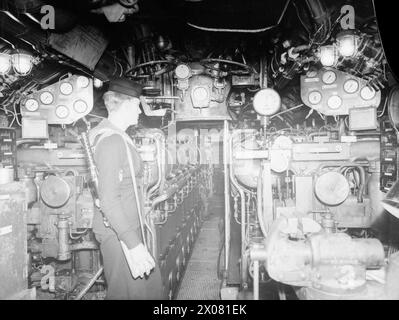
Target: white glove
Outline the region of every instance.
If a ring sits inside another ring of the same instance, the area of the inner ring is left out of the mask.
[[[155,267],[155,262],[153,258],[146,248],[145,248],[143,244],[140,244],[134,248],[129,250],[125,244],[121,241],[122,248],[124,252],[126,258],[132,275],[134,279],[143,278],[145,274],[148,276]]]

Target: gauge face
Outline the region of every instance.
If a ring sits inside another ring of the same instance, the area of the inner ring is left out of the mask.
[[[347,80],[344,84],[344,91],[349,94],[352,94],[358,91],[359,87],[359,84],[357,80],[351,79],[349,80]]]
[[[67,82],[60,84],[60,92],[64,95],[69,95],[73,92],[73,88],[72,84],[71,84]]]
[[[271,153],[271,169],[277,173],[281,173],[285,171],[289,168],[289,155],[286,150],[272,150]]]
[[[63,119],[67,118],[69,115],[69,109],[65,106],[61,105],[56,108],[55,113],[58,118]]]
[[[52,104],[54,101],[54,97],[51,92],[45,91],[47,92],[43,92],[40,96],[40,100],[43,104],[48,105]]]
[[[330,109],[336,110],[340,108],[342,104],[342,99],[338,96],[333,96],[329,98],[327,104]]]
[[[361,97],[365,100],[369,100],[373,99],[376,95],[376,91],[373,88],[369,87],[364,87],[361,91],[360,93]]]
[[[289,137],[285,136],[280,136],[276,138],[273,144],[273,149],[283,149],[287,150],[291,149],[293,145],[293,141]]]
[[[38,110],[39,108],[39,104],[37,100],[33,99],[28,99],[25,103],[25,108],[30,112],[34,112]]]
[[[90,82],[90,81],[87,77],[83,76],[79,76],[77,79],[77,83],[78,87],[83,88],[85,88],[89,86]]]
[[[323,74],[322,79],[323,82],[328,85],[332,84],[336,81],[337,77],[336,73],[335,72],[330,70],[331,71],[327,71]]]
[[[78,113],[85,113],[87,111],[88,107],[86,103],[82,100],[79,100],[74,103],[74,110]]]
[[[191,72],[190,68],[186,65],[184,64],[182,64],[176,67],[178,68],[175,69],[175,73],[177,77],[177,78],[182,79],[186,79],[190,77]]]
[[[208,97],[208,92],[206,88],[202,87],[196,87],[193,92],[193,96],[196,101],[202,101],[207,100],[209,96]]]
[[[269,116],[273,115],[279,111],[281,107],[281,98],[280,96],[275,90],[271,89],[263,89],[256,94],[254,98],[253,105],[255,110],[259,115],[264,116]]]
[[[309,102],[314,105],[316,105],[320,103],[322,99],[322,94],[318,91],[314,91],[310,93],[309,94]]]

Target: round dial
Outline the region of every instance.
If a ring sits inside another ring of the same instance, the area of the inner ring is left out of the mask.
[[[276,114],[280,110],[282,101],[280,95],[274,90],[269,88],[261,90],[255,95],[253,103],[254,108],[257,113],[262,116],[270,116]]]
[[[61,105],[56,108],[55,113],[58,118],[63,119],[67,118],[69,115],[69,109],[65,106]]]
[[[72,84],[71,84],[67,82],[60,84],[60,90],[63,95],[69,95],[73,92],[73,88]]]
[[[324,73],[322,77],[322,81],[326,84],[328,85],[332,84],[336,81],[337,77],[337,76],[335,72],[330,70],[325,72]]]
[[[82,100],[79,100],[74,103],[74,110],[78,113],[85,113],[87,111],[88,107],[86,103]]]
[[[289,150],[292,148],[293,144],[293,142],[290,137],[284,136],[278,136],[274,141],[272,148],[275,149],[282,149]]]
[[[309,102],[314,105],[316,105],[320,103],[322,99],[322,94],[318,91],[314,91],[310,93],[309,94]]]
[[[208,100],[209,96],[208,94],[208,90],[206,88],[202,87],[196,87],[193,92],[193,96],[196,101],[201,101]]]
[[[277,173],[281,173],[285,171],[289,168],[289,161],[290,161],[289,157],[289,153],[285,150],[271,150],[271,155],[270,153],[271,159],[271,169]]]
[[[43,104],[48,105],[52,104],[54,102],[54,98],[53,94],[47,91],[43,92],[40,96],[40,100]]]
[[[329,108],[335,110],[340,108],[342,104],[342,99],[338,96],[333,96],[329,98],[327,104]]]
[[[359,87],[359,84],[357,80],[351,79],[349,80],[347,80],[344,84],[344,91],[349,94],[352,94],[358,91]]]
[[[190,77],[191,72],[190,67],[184,64],[180,64],[182,65],[178,65],[175,70],[175,75],[176,73],[177,78],[182,79],[186,79]]]
[[[376,91],[373,88],[369,87],[364,87],[361,91],[360,93],[361,97],[365,100],[369,100],[373,99],[376,95]]]
[[[90,82],[90,81],[87,77],[83,76],[79,76],[77,79],[77,83],[78,87],[83,88],[85,88],[89,86]]]
[[[38,110],[39,108],[39,104],[37,100],[33,99],[28,99],[25,103],[25,108],[30,112],[34,112]]]

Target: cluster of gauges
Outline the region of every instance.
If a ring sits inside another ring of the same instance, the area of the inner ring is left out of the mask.
[[[78,76],[74,82],[66,80],[59,83],[57,92],[58,98],[69,98],[74,93],[75,85],[77,90],[88,88],[90,84],[90,79],[84,76]],[[40,105],[45,106],[49,106],[53,105],[56,100],[56,96],[52,90],[45,91],[44,91],[39,94],[37,98],[28,98],[25,102],[24,106],[28,112],[34,112],[39,111]],[[76,113],[80,114],[84,114],[89,108],[88,104],[82,99],[77,99],[73,104],[73,108]],[[70,109],[65,105],[59,104],[55,110],[55,114],[58,118],[62,119],[66,119],[70,113]]]
[[[358,93],[361,86],[358,80],[351,78],[346,80],[343,84],[343,89],[346,94],[351,95]],[[327,87],[335,84],[337,80],[337,74],[331,70],[326,70],[322,75],[321,79],[323,83]],[[360,91],[360,96],[364,101],[369,101],[375,98],[377,93],[376,90],[368,86],[364,86]],[[327,105],[330,109],[335,110],[339,109],[343,105],[343,100],[340,96],[336,95],[332,95],[327,101]],[[321,103],[323,98],[322,93],[316,90],[310,92],[308,98],[309,102],[313,105],[317,105]]]
[[[49,124],[56,124],[67,125],[75,122],[88,114],[93,109],[93,80],[88,77],[81,75],[70,75],[61,79],[57,82],[27,96],[21,103],[21,114],[23,119],[30,118],[28,119],[44,120]]]

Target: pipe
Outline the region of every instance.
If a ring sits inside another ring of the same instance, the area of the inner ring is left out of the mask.
[[[341,265],[346,264],[350,264],[355,261],[369,269],[381,268],[384,264],[385,256],[383,245],[378,239],[352,239],[349,235],[340,233],[342,234],[321,234],[313,236],[310,240],[310,244],[312,255],[312,266],[327,264],[331,264],[331,261],[339,261]]]
[[[103,271],[104,270],[102,266],[98,271],[88,283],[82,290],[79,294],[74,300],[81,300],[86,293],[87,293],[97,280],[99,278]]]
[[[310,11],[311,11],[312,17],[318,24],[321,24],[325,22],[327,14],[326,8],[324,6],[322,1],[318,0],[306,0],[306,3]]]
[[[229,259],[230,247],[230,231],[231,233],[230,225],[231,221],[230,212],[230,190],[228,170],[229,170],[229,165],[232,166],[228,162],[229,145],[228,138],[229,132],[229,128],[228,121],[224,120],[224,140],[223,149],[224,171],[224,185],[225,207],[225,270],[226,276],[229,269],[230,263]]]
[[[158,174],[158,178],[157,182],[154,187],[153,187],[149,190],[148,195],[150,197],[159,189],[162,183],[163,176],[162,161],[161,156],[162,158],[161,147],[161,142],[154,136],[150,135],[148,137],[153,138],[151,139],[155,140],[157,149],[157,160]]]
[[[362,166],[355,164],[345,164],[340,167],[340,172],[343,168],[348,167],[352,167],[356,168],[359,172],[360,178],[360,184],[358,193],[357,197],[358,203],[363,203],[363,199],[366,183],[366,175],[365,170]]]
[[[324,164],[319,167],[319,171],[320,171],[324,168],[331,167],[339,167],[339,169],[340,173],[343,168],[348,168],[352,167],[358,169],[360,177],[361,182],[360,183],[359,191],[357,197],[358,203],[363,203],[364,199],[364,195],[366,184],[366,175],[365,170],[361,165],[351,162],[347,162],[349,163],[332,163]]]
[[[58,233],[58,250],[57,259],[61,261],[66,261],[70,259],[71,257],[71,252],[69,242],[69,222],[67,218],[59,218],[58,225],[57,223]]]
[[[312,18],[316,24],[316,28],[314,34],[317,35],[321,31],[322,31],[321,35],[316,38],[315,40],[320,43],[323,43],[328,40],[329,35],[331,30],[331,24],[328,13],[325,7],[323,2],[319,0],[306,0],[306,3],[311,13]]]
[[[267,233],[263,217],[263,183],[262,179],[263,171],[263,165],[262,168],[259,174],[257,188],[257,210],[258,218],[261,229],[262,232],[265,238],[267,237]]]
[[[262,166],[262,190],[263,204],[262,217],[266,217],[267,221],[264,221],[265,225],[266,231],[269,229],[270,223],[274,220],[273,205],[273,195],[272,184],[271,167],[270,162],[263,161]]]
[[[253,285],[254,295],[254,300],[259,300],[259,262],[260,261],[256,260],[254,262],[254,281]]]
[[[233,167],[234,166],[230,165],[230,178],[231,182],[236,189],[239,193],[241,200],[241,223],[239,223],[241,228],[241,278],[244,285],[248,282],[246,269],[244,267],[246,263],[245,253],[246,245],[245,238],[246,240],[246,218],[245,197],[245,193],[236,180],[233,171]],[[234,163],[233,162],[233,147],[234,139],[235,135],[232,135],[230,142],[229,159],[230,164]]]

